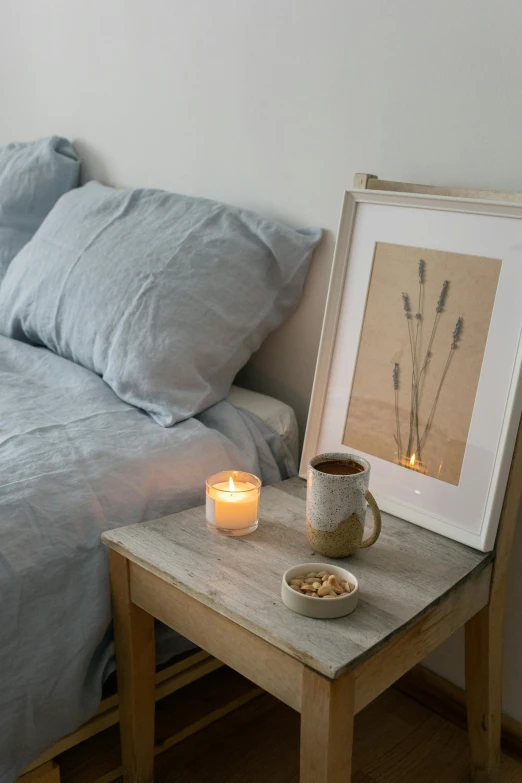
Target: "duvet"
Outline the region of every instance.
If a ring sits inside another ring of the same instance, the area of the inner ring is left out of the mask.
[[[107,552],[99,541],[103,530],[155,518],[204,502],[204,481],[209,474],[231,466],[257,473],[268,484],[290,474],[293,464],[281,441],[256,418],[222,401],[198,416],[164,429],[145,413],[121,401],[103,381],[93,373],[44,349],[0,337],[0,783],[11,783],[38,754],[93,715],[99,703],[103,681],[114,666]],[[163,628],[158,640],[158,655],[164,660],[190,646],[186,640]]]

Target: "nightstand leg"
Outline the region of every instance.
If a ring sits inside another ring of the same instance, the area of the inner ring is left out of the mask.
[[[468,621],[465,627],[466,675],[466,694],[469,738],[471,754],[472,780],[476,783],[496,783],[500,776],[500,760],[502,700],[504,607],[505,597],[503,590],[492,597],[490,603]]]
[[[300,783],[350,783],[353,735],[354,709],[354,680],[351,675],[345,675],[335,680],[330,680],[305,667],[302,685]]]
[[[119,702],[121,748],[125,783],[153,783],[154,740],[155,673],[154,618],[130,601],[129,560],[111,549],[110,554],[110,566]]]

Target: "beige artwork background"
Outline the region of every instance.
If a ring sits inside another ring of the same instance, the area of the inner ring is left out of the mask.
[[[402,292],[409,294],[412,329],[416,328],[415,314],[418,308],[419,282],[418,267],[420,258],[425,262],[423,316],[419,335],[421,357],[425,357],[443,281],[450,281],[444,307],[441,313],[426,372],[424,386],[419,406],[419,419],[421,432],[428,420],[452,342],[452,335],[459,316],[463,319],[462,330],[440,393],[433,420],[422,451],[422,464],[416,466],[428,475],[458,486],[501,265],[501,260],[385,243],[376,243],[371,277],[350,400],[346,419],[343,442],[347,446],[391,462],[410,463],[403,457],[408,438],[411,397],[412,361],[408,325],[403,306]],[[396,424],[393,372],[395,362],[399,364],[399,413],[403,454],[400,462],[395,438]]]

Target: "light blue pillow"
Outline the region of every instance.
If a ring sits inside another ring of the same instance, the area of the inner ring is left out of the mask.
[[[11,263],[0,290],[0,333],[46,347],[100,374],[120,398],[146,411],[165,427],[198,413],[226,396],[234,377],[270,331],[280,325],[298,303],[312,253],[322,234],[319,229],[296,231],[259,215],[212,201],[152,190],[115,190],[93,182],[62,196],[34,237]]]
[[[55,136],[27,143],[13,143],[0,148],[0,282],[11,260],[32,237],[57,201],[62,195],[79,184],[80,162],[75,150],[69,140]]]

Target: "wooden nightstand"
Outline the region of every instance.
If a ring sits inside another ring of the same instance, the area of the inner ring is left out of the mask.
[[[120,705],[122,749],[126,783],[150,783],[153,779],[154,717],[154,616],[301,713],[301,783],[346,783],[350,780],[353,716],[463,624],[488,604],[494,553],[482,553],[383,513],[382,535],[376,545],[336,564],[346,563],[358,578],[362,595],[355,613],[336,620],[312,620],[289,611],[279,597],[283,572],[292,565],[326,558],[312,553],[305,534],[305,481],[293,479],[262,489],[259,530],[248,537],[231,539],[212,535],[206,528],[204,506],[155,521],[112,530],[101,538],[110,551]]]

